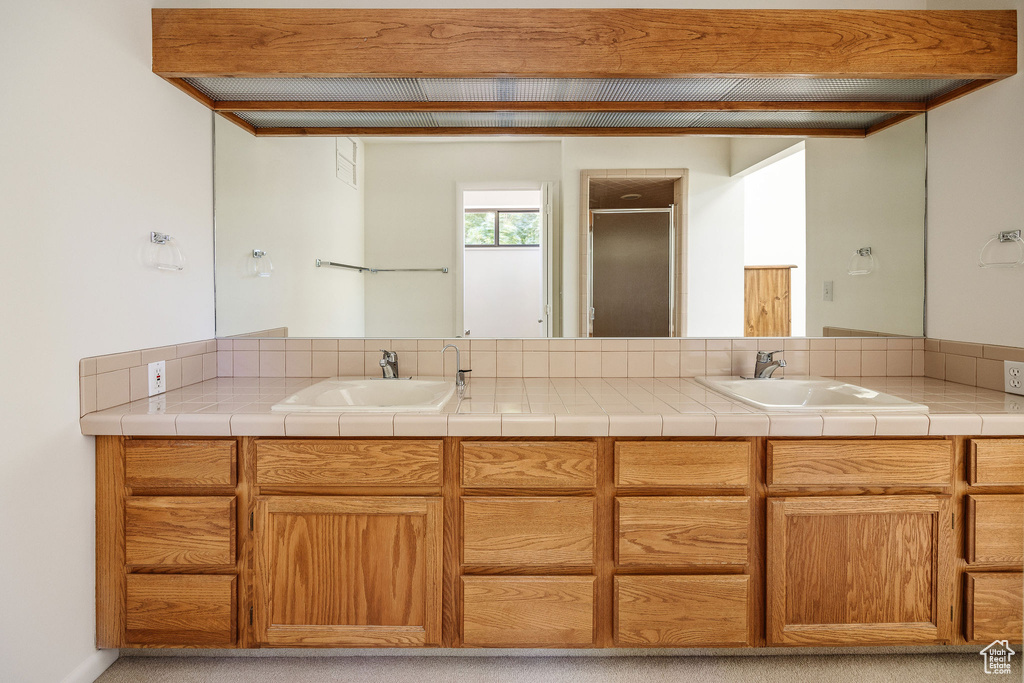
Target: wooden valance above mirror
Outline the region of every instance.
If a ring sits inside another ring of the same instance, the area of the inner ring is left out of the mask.
[[[864,137],[1016,73],[1016,11],[545,9],[153,9],[153,71],[209,107],[255,135],[643,135],[770,135]]]

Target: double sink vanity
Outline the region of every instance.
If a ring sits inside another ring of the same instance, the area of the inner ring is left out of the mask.
[[[401,407],[426,388],[419,380],[334,379],[323,383],[328,395],[363,390],[363,400],[395,404],[368,413],[321,405],[319,419],[351,418],[349,426],[394,409],[394,431],[385,436],[299,436],[297,431],[274,432],[217,437],[106,434],[97,436],[97,615],[100,647],[375,647],[672,648],[865,645],[951,645],[1021,639],[1024,547],[1024,439],[1019,436],[888,434],[879,426],[872,436],[776,436],[778,429],[726,436],[724,430],[667,437],[665,427],[649,434],[570,436],[525,426],[514,436],[459,436],[454,417],[484,389],[455,392],[434,415],[449,419],[446,435],[397,433]],[[852,414],[848,398],[885,394],[835,380],[750,380],[760,395],[737,395],[748,402],[800,390],[819,404],[800,415],[824,419],[832,395],[847,396],[840,416]],[[925,405],[870,407],[861,417],[925,419]],[[794,413],[736,406],[784,424]],[[298,392],[315,410],[314,385]]]

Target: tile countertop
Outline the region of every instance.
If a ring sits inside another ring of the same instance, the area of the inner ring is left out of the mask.
[[[842,380],[929,406],[930,413],[878,412],[765,412],[715,394],[689,378],[471,379],[461,400],[453,398],[440,413],[273,413],[270,406],[321,379],[245,378],[217,378],[82,416],[81,428],[84,435],[376,437],[409,436],[433,437],[534,436],[893,436],[938,435],[1024,435],[1024,397],[924,377],[841,377]]]

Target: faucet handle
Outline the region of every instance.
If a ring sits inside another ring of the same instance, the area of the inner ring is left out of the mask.
[[[757,350],[757,362],[770,362],[774,360],[773,355],[777,353],[783,353],[785,350],[777,350],[768,352]]]

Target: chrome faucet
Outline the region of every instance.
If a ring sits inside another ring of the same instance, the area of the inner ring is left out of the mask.
[[[442,357],[445,350],[450,348],[455,350],[456,356],[456,385],[460,392],[464,389],[466,384],[465,379],[465,373],[473,371],[469,369],[465,370],[461,369],[460,350],[455,344],[447,344],[442,349]]]
[[[774,354],[784,352],[781,350],[768,352],[757,351],[754,374],[754,378],[759,379],[766,379],[771,378],[775,370],[779,368],[786,367],[786,361],[783,359],[776,360],[773,358]]]
[[[396,352],[381,349],[383,356],[379,363],[382,369],[383,378],[390,379],[397,379],[399,371],[398,368],[398,357]]]

